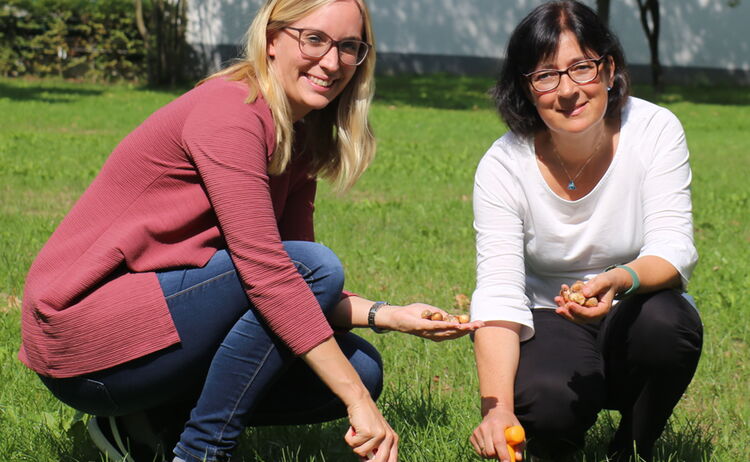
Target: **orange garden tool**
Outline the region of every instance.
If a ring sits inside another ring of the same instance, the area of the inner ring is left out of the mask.
[[[507,446],[511,462],[516,462],[516,458],[515,454],[517,446],[524,442],[525,438],[525,432],[522,426],[516,425],[506,428],[504,433],[506,438]]]

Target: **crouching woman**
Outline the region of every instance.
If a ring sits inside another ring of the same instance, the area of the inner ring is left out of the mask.
[[[175,461],[228,461],[246,425],[313,423],[347,416],[351,425],[344,439],[357,455],[390,462],[397,460],[398,437],[374,403],[382,387],[382,367],[377,350],[346,328],[362,326],[413,333],[437,340],[462,336],[477,326],[427,322],[419,317],[424,305],[390,306],[343,292],[343,267],[332,251],[314,242],[313,211],[317,177],[330,179],[340,190],[350,187],[367,167],[376,149],[367,116],[373,91],[374,48],[370,18],[364,0],[269,0],[262,6],[249,29],[245,57],[154,113],[117,146],[94,181],[57,228],[33,263],[25,285],[20,359],[38,374],[54,395],[70,406],[93,415],[89,427],[93,440],[113,460],[148,462],[173,456],[163,453],[173,449]]]

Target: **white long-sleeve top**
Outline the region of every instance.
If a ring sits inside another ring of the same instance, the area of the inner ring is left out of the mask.
[[[591,278],[610,265],[628,262],[638,257],[648,255],[661,257],[673,265],[679,273],[685,287],[698,258],[693,239],[690,187],[691,177],[684,131],[678,119],[668,110],[632,96],[622,110],[619,143],[610,166],[595,188],[583,198],[573,201],[563,199],[553,192],[543,178],[537,164],[533,139],[520,137],[509,132],[495,142],[481,160],[476,173],[473,198],[477,249],[477,285],[472,297],[471,308],[472,320],[501,320],[522,324],[521,341],[531,338],[534,332],[531,308],[556,308],[554,300],[562,284]]]

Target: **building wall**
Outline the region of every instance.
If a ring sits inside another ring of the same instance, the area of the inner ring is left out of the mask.
[[[504,53],[504,47],[515,25],[542,0],[370,0],[368,4],[372,13],[379,55],[378,72],[409,72],[494,73]],[[727,80],[750,84],[750,0],[740,0],[738,7],[728,7],[729,0],[661,0],[660,58],[668,81]],[[215,68],[227,59],[236,56],[244,33],[263,0],[193,0],[190,4],[188,40],[205,60],[208,67]],[[641,26],[636,0],[612,0],[610,19],[611,26],[620,38],[637,79],[645,79],[650,61],[647,42]],[[595,0],[584,0],[586,4],[595,7]]]

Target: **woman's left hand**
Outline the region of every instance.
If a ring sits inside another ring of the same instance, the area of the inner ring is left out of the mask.
[[[621,286],[621,282],[610,272],[604,272],[596,276],[585,283],[582,290],[583,294],[586,298],[597,297],[599,302],[596,306],[590,307],[586,307],[572,301],[565,301],[562,296],[557,295],[554,299],[558,306],[556,312],[567,319],[579,323],[591,323],[596,322],[608,314],[611,309],[614,298]],[[563,284],[562,289],[570,289],[567,285]]]
[[[445,317],[447,313],[443,310],[430,305],[419,303],[414,303],[406,306],[385,306],[378,311],[378,326],[387,329],[407,333],[435,341],[441,341],[459,338],[485,325],[481,320],[462,324],[457,322],[437,321],[422,318],[422,313],[426,310],[433,312],[441,312]]]

